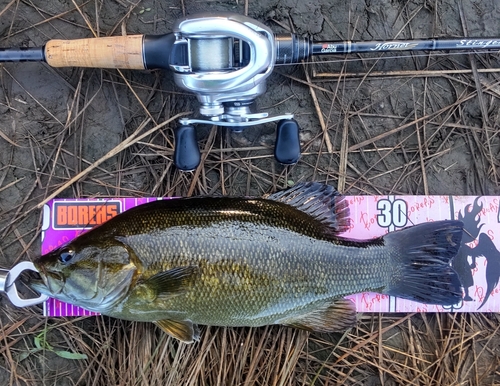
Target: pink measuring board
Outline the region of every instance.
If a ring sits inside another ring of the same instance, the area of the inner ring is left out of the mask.
[[[465,230],[461,248],[451,264],[459,275],[464,287],[463,300],[458,304],[448,307],[422,304],[389,296],[371,293],[363,293],[349,296],[356,304],[358,312],[447,312],[451,311],[468,312],[500,312],[500,286],[497,286],[500,276],[500,223],[499,198],[491,196],[484,197],[466,196],[348,196],[352,220],[351,229],[345,233],[346,237],[360,239],[373,238],[404,227],[419,223],[453,218],[463,220]],[[112,198],[108,199],[54,199],[44,206],[42,253],[46,253],[94,226],[107,220],[115,215],[135,206],[156,200],[156,198]],[[94,313],[58,301],[50,298],[44,305],[44,315],[49,316],[76,316],[90,315]]]

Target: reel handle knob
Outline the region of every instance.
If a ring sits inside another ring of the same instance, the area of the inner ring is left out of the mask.
[[[174,164],[179,170],[186,171],[191,171],[198,167],[201,158],[196,136],[195,126],[191,125],[182,125],[176,129],[174,133],[175,142],[174,155]]]
[[[277,131],[274,154],[277,161],[286,165],[294,165],[299,159],[301,154],[299,134],[300,129],[298,123],[293,119],[283,119],[277,123]]]

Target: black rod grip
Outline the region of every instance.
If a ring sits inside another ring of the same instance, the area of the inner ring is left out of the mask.
[[[171,62],[171,57],[176,39],[174,33],[163,35],[144,35],[143,45],[145,69],[168,69]]]
[[[175,130],[174,135],[175,139],[174,158],[174,163],[177,168],[183,171],[191,171],[197,168],[200,163],[201,157],[197,141],[195,127],[191,125],[182,125]]]

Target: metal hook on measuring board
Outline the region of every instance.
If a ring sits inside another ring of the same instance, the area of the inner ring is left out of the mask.
[[[15,306],[19,307],[23,307],[35,305],[46,301],[49,297],[43,294],[36,298],[24,299],[19,296],[15,282],[16,280],[23,271],[28,270],[38,272],[33,263],[31,262],[22,262],[14,266],[11,270],[0,269],[0,292],[4,292],[8,296],[10,300]]]

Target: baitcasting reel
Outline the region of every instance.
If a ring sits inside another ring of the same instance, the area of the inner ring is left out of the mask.
[[[241,131],[246,127],[274,121],[278,121],[274,156],[281,164],[295,164],[300,156],[299,127],[292,114],[271,117],[266,113],[252,113],[251,108],[255,99],[266,91],[266,79],[272,72],[277,60],[277,41],[273,32],[266,26],[250,18],[236,14],[202,14],[191,18],[186,18],[178,21],[173,30],[175,38],[168,65],[174,72],[174,79],[178,86],[195,94],[200,102],[200,113],[205,119],[184,118],[180,120],[181,125],[175,132],[175,144],[174,163],[182,170],[191,170],[197,167],[200,161],[200,156],[193,124],[214,124],[227,127],[235,131]]]
[[[25,48],[0,48],[0,62],[17,61],[44,61],[53,67],[84,67],[138,69],[168,69],[173,71],[176,84],[181,88],[195,94],[200,102],[200,114],[204,119],[182,118],[175,134],[174,164],[180,169],[187,171],[195,169],[199,165],[200,159],[194,124],[217,124],[238,132],[249,126],[278,121],[274,155],[281,164],[295,164],[300,156],[299,127],[292,114],[271,117],[266,113],[252,113],[251,108],[255,99],[266,91],[266,80],[276,64],[295,64],[314,55],[340,55],[354,53],[370,53],[412,51],[459,50],[500,50],[500,38],[471,38],[371,41],[330,41],[316,42],[289,34],[276,35],[266,26],[253,19],[235,13],[204,13],[179,20],[175,25],[173,32],[165,35],[135,35],[69,40],[50,40],[43,47]]]

